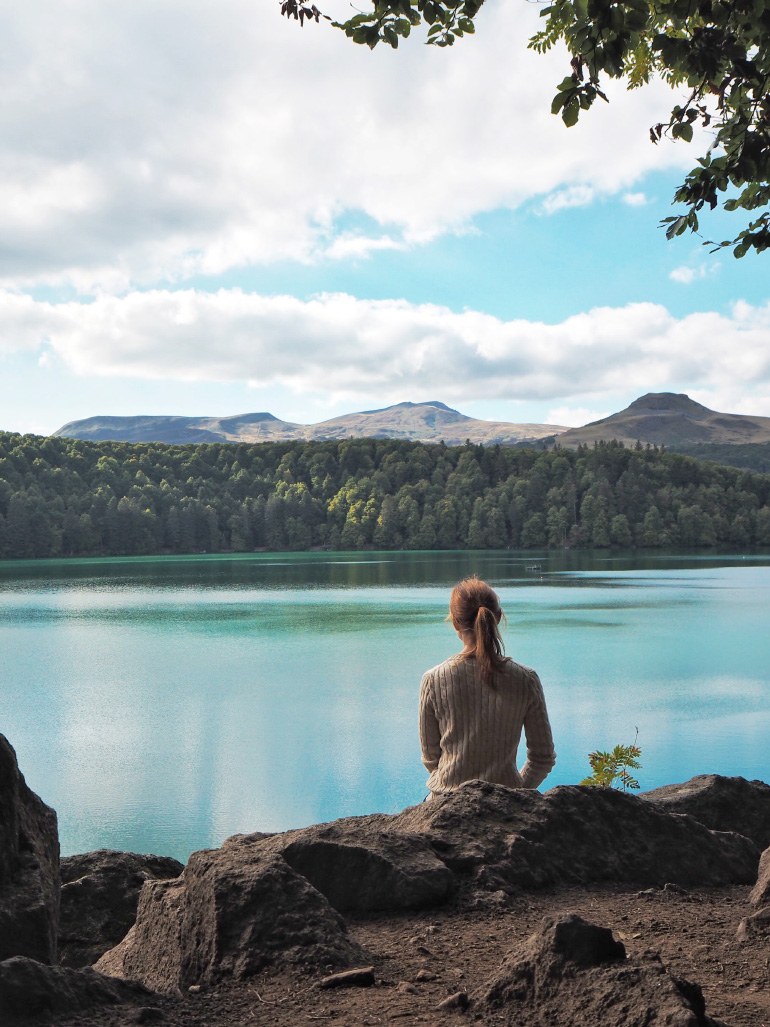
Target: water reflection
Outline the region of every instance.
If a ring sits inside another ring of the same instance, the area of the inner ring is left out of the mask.
[[[425,774],[420,764],[415,723],[416,694],[421,673],[454,651],[456,639],[444,620],[451,583],[474,571],[498,585],[509,620],[505,643],[513,657],[538,669],[546,689],[560,759],[549,784],[573,782],[587,774],[587,752],[631,739],[639,726],[645,788],[710,771],[768,778],[770,561],[767,553],[735,558],[718,554],[538,554],[541,570],[531,572],[532,554],[501,553],[271,554],[225,557],[43,562],[0,565],[0,622],[4,659],[0,692],[0,729],[16,747],[28,781],[59,813],[63,853],[107,846],[185,856],[238,831],[277,830],[343,815],[395,810],[423,798]]]

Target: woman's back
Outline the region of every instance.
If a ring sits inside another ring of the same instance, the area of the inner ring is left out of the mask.
[[[513,787],[538,787],[555,763],[551,732],[541,685],[536,672],[509,659],[504,659],[492,682],[485,685],[477,659],[457,655],[430,670],[422,678],[420,697],[420,733],[423,763],[430,772],[428,787],[434,793],[454,789],[464,781],[478,778]],[[516,754],[523,727],[527,737],[527,761],[520,774],[516,766]]]

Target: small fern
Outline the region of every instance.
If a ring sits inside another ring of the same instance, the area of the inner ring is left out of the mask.
[[[639,781],[631,775],[629,771],[641,769],[640,761],[641,749],[637,746],[638,728],[632,745],[616,745],[611,752],[597,750],[589,754],[589,758],[592,774],[580,782],[581,785],[601,787],[613,787],[623,791],[640,789]]]

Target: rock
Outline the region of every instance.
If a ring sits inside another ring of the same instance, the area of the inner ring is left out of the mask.
[[[669,1024],[673,1027],[716,1027],[716,1022],[706,1015],[703,997],[699,986],[669,976],[656,954],[638,959],[626,959],[623,944],[614,940],[610,930],[590,923],[575,914],[544,920],[539,930],[509,953],[496,975],[476,993],[475,998],[482,1007],[499,1008],[514,1004],[518,1022],[532,1021],[562,1027],[644,1027],[651,1022]]]
[[[105,977],[91,969],[79,970],[46,965],[25,957],[18,956],[0,962],[0,1022],[4,1027],[32,1016],[44,1014],[59,1014],[81,1012],[98,1006],[121,1004],[146,1006],[152,994],[139,984]]]
[[[15,752],[4,736],[0,735],[0,961],[16,956],[26,956],[44,963],[55,963],[57,956],[57,932],[59,912],[59,845],[56,813],[28,788],[18,766]]]
[[[428,982],[433,981],[437,978],[435,974],[425,969],[422,969],[417,972],[414,979],[418,982]]]
[[[59,929],[60,964],[65,966],[80,967],[91,965],[125,936],[135,922],[140,891],[146,880],[176,878],[183,871],[183,865],[171,858],[103,850],[62,858],[60,863],[62,884]]]
[[[733,833],[712,831],[690,817],[675,815],[636,796],[610,789],[560,785],[544,794],[529,790],[514,790],[486,782],[472,781],[449,793],[402,812],[395,820],[412,834],[423,834],[446,865],[477,888],[500,887],[527,889],[551,886],[570,886],[606,881],[635,885],[713,886],[755,882],[759,852],[749,838]]]
[[[372,815],[345,819],[257,840],[261,850],[279,855],[296,871],[304,876],[339,912],[356,911],[415,909],[437,905],[445,901],[453,888],[453,876],[444,863],[434,852],[424,836],[413,836],[401,828],[398,816]],[[254,844],[249,836],[241,836],[225,841],[225,847]]]
[[[765,939],[770,935],[770,904],[760,909],[753,914],[741,920],[736,931],[736,940],[743,942],[750,941],[758,938]]]
[[[398,983],[396,988],[397,992],[405,994],[417,994],[418,992],[417,988],[412,984],[406,981],[402,981]]]
[[[505,907],[516,889],[610,881],[648,885],[702,886],[754,882],[759,852],[747,838],[711,831],[692,819],[674,815],[635,796],[612,790],[563,786],[542,794],[476,781],[394,816],[378,815],[350,818],[276,835],[242,835],[226,840],[224,848],[279,856],[302,875],[340,911],[425,908],[445,902],[460,885],[471,881],[473,893],[467,902]]]
[[[165,1013],[158,1007],[145,1006],[135,1009],[129,1017],[129,1022],[140,1024],[160,1021],[165,1019]]]
[[[668,882],[664,884],[662,891],[665,893],[677,895],[684,897],[689,895],[688,891],[678,885],[671,882]]]
[[[139,980],[157,992],[210,983],[224,976],[244,977],[277,960],[346,967],[362,963],[367,954],[347,937],[339,910],[409,909],[439,904],[455,893],[468,908],[481,894],[498,896],[504,904],[512,891],[551,886],[571,886],[605,881],[641,885],[709,886],[755,882],[759,851],[746,836],[710,830],[690,817],[672,814],[653,803],[613,790],[564,785],[542,794],[474,780],[452,792],[393,816],[356,817],[275,835],[240,835],[227,840],[221,849],[195,853],[178,880],[145,882],[141,893],[136,923],[124,940],[98,960],[99,971]],[[419,937],[417,951],[432,954]]]
[[[749,901],[755,907],[764,906],[770,904],[770,846],[761,855],[756,883],[750,894]]]
[[[437,1004],[436,1010],[458,1010],[463,1011],[467,1009],[470,1003],[469,998],[466,992],[460,991],[449,996]]]
[[[643,800],[654,803],[670,812],[688,814],[712,830],[737,832],[751,839],[761,851],[770,846],[770,785],[758,780],[749,781],[741,777],[727,777],[711,774],[697,776],[684,783],[665,786],[639,794]]]
[[[373,965],[368,967],[358,968],[336,973],[323,978],[318,985],[320,989],[326,989],[355,986],[358,987],[367,987],[373,985],[375,981]]]
[[[260,853],[252,846],[244,844],[193,853],[182,875],[174,881],[145,881],[140,897],[136,922],[124,940],[99,959],[95,969],[120,978],[135,979],[156,991],[169,993],[198,984],[208,985],[226,977],[243,978],[276,961],[301,963],[306,966],[352,966],[366,961],[366,952],[348,938],[344,921],[323,896],[281,858]]]

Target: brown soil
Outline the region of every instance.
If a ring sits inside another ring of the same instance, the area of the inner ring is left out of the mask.
[[[541,1027],[541,1021],[528,1012],[525,1020],[511,1007],[491,1012],[471,1006],[468,1012],[436,1010],[438,1003],[455,992],[472,992],[493,975],[507,951],[530,934],[544,917],[574,912],[595,923],[610,927],[625,945],[629,956],[657,950],[670,973],[701,985],[708,1015],[722,1019],[730,1027],[770,1027],[770,940],[739,944],[734,937],[739,921],[750,912],[747,886],[679,894],[665,891],[645,892],[600,888],[520,895],[505,909],[449,910],[348,919],[350,934],[372,954],[376,983],[372,988],[318,989],[319,975],[275,968],[251,979],[187,995],[178,1000],[160,999],[147,1009],[106,1009],[96,1013],[44,1021],[66,1027],[120,1027],[139,1022],[160,1022],[176,1027],[243,1027],[263,1024],[272,1027],[294,1027],[316,1023],[366,1027],[390,1023],[448,1025],[466,1020],[484,1024]]]

